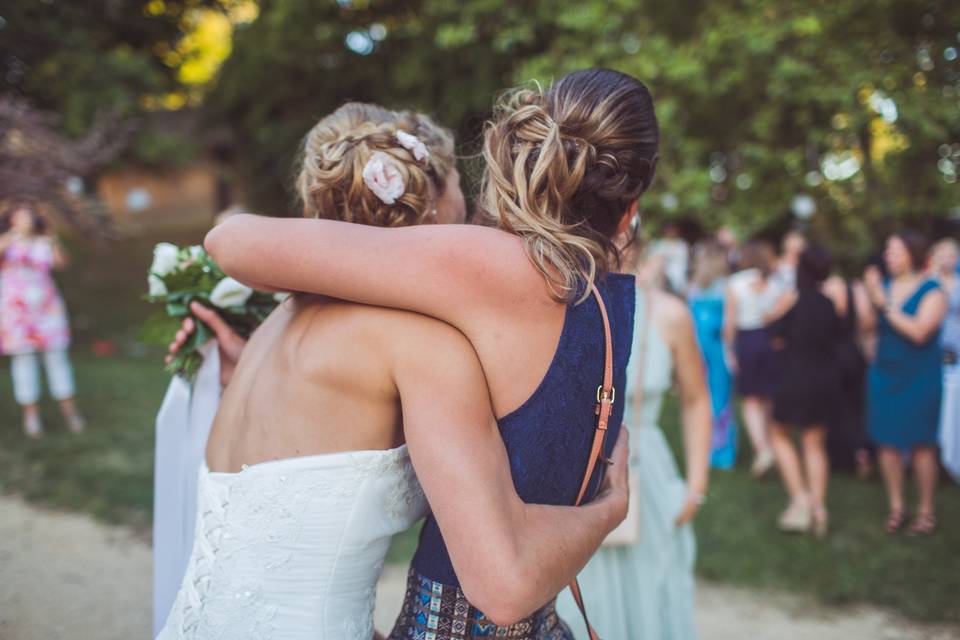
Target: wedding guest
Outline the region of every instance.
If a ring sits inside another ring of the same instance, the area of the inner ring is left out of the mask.
[[[833,275],[823,284],[823,293],[831,300],[840,319],[841,333],[837,347],[836,364],[841,374],[841,392],[838,406],[827,433],[827,448],[832,469],[856,469],[857,475],[864,478],[872,474],[873,462],[864,422],[865,418],[867,357],[862,346],[863,333],[870,328],[871,311],[869,298],[861,282],[847,279],[839,275]]]
[[[737,235],[733,229],[725,226],[718,229],[714,235],[715,241],[721,245],[726,251],[728,270],[734,270],[740,261],[740,243]]]
[[[783,289],[773,277],[774,259],[773,251],[769,244],[757,239],[746,244],[741,251],[741,270],[730,277],[725,296],[724,338],[727,357],[736,377],[736,389],[742,400],[742,412],[745,426],[755,454],[751,470],[754,476],[759,477],[768,472],[775,463],[769,439],[770,399],[776,386],[778,374],[777,358],[771,345],[770,335],[765,326],[767,317],[781,297]]]
[[[689,264],[689,246],[681,234],[680,227],[674,223],[669,223],[664,229],[661,238],[653,242],[648,253],[652,257],[662,257],[663,261],[664,274],[673,293],[684,295],[687,285],[687,275]]]
[[[931,263],[933,276],[937,278],[947,297],[948,309],[944,323],[941,341],[943,353],[943,397],[941,409],[940,436],[941,459],[945,469],[960,483],[960,364],[957,359],[960,352],[960,289],[957,271],[960,255],[960,248],[953,239],[945,239],[937,243],[931,253]]]
[[[601,638],[628,640],[672,638],[680,640],[692,640],[696,634],[694,623],[694,567],[696,546],[691,523],[705,499],[709,474],[711,412],[702,359],[697,347],[691,315],[681,300],[665,292],[637,287],[633,351],[628,371],[626,423],[631,434],[632,515],[628,515],[623,531],[615,531],[580,573],[580,584],[590,622]],[[680,393],[687,481],[680,475],[672,452],[659,425],[665,396],[677,381]],[[589,637],[570,592],[565,590],[558,600],[558,612],[578,638]]]
[[[820,290],[831,270],[831,257],[822,247],[811,246],[802,253],[797,264],[796,289],[786,294],[790,302],[789,310],[770,326],[770,333],[782,346],[782,372],[773,397],[773,421],[771,431],[771,443],[790,502],[778,521],[779,529],[789,532],[812,532],[821,539],[827,532],[828,520],[826,501],[829,467],[826,449],[826,431],[836,409],[841,403],[841,375],[835,359],[842,328],[833,304]],[[798,432],[802,443],[802,463],[792,440],[792,431]]]
[[[736,418],[733,403],[733,379],[725,359],[723,337],[724,299],[728,270],[727,249],[714,240],[697,244],[694,250],[693,271],[688,296],[699,346],[705,361],[712,404],[713,417],[711,466],[720,469],[731,469],[736,461],[737,438]]]
[[[59,404],[68,429],[75,434],[83,431],[85,424],[75,404],[75,382],[68,354],[70,331],[64,302],[51,275],[52,270],[66,266],[64,253],[49,230],[49,225],[31,200],[14,200],[0,216],[0,352],[11,357],[11,368],[15,399],[22,409],[24,433],[31,438],[38,438],[44,433],[38,405],[41,393],[40,372],[41,358],[45,367],[51,395]]]
[[[904,473],[904,451],[910,451],[918,490],[918,505],[916,515],[907,532],[916,535],[930,535],[936,530],[935,492],[939,470],[936,449],[942,391],[942,357],[939,339],[940,328],[947,311],[947,300],[940,283],[924,274],[926,243],[920,234],[907,231],[889,236],[883,257],[891,279],[884,281],[876,268],[869,269],[865,278],[868,293],[876,311],[878,338],[877,355],[868,372],[868,426],[870,436],[879,449],[879,461],[890,507],[884,528],[890,533],[898,532],[907,522],[903,495]]]
[[[781,244],[781,253],[777,261],[775,277],[785,292],[796,288],[798,264],[801,256],[807,246],[806,237],[800,232],[795,230],[787,233],[784,237]]]

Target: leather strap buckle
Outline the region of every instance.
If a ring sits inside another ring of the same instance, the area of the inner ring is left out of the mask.
[[[597,389],[596,399],[598,404],[607,403],[612,404],[615,402],[616,392],[615,388],[611,387],[607,392],[601,384]]]

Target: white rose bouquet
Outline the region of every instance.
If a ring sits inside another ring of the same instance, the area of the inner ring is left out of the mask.
[[[173,340],[183,321],[190,313],[190,304],[195,301],[215,308],[227,324],[243,337],[249,337],[276,306],[279,298],[272,294],[256,291],[227,276],[200,245],[183,248],[169,243],[160,243],[155,246],[153,259],[148,275],[148,294],[144,297],[148,302],[163,305],[162,309],[149,318],[140,331],[140,341],[165,347]],[[196,330],[167,367],[168,371],[182,376],[192,383],[203,360],[199,348],[214,335],[207,326],[196,319]]]

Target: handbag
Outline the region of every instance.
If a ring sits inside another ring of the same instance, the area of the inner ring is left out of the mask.
[[[635,469],[631,469],[628,476],[630,495],[627,516],[616,528],[607,535],[601,546],[606,547],[628,546],[639,541],[641,527],[639,505],[639,472]],[[643,407],[644,393],[644,378],[647,364],[646,360],[647,346],[649,334],[649,325],[652,316],[653,296],[648,293],[645,297],[643,321],[638,327],[641,332],[639,349],[635,357],[639,358],[638,376],[634,385],[633,412],[638,418]]]
[[[603,451],[609,419],[615,399],[616,391],[613,385],[613,351],[611,330],[608,315],[603,299],[595,285],[591,285],[592,294],[597,301],[603,323],[605,351],[603,380],[601,385],[597,387],[596,406],[597,424],[585,473],[574,505],[580,505],[585,495],[594,471]],[[569,586],[575,602],[581,613],[588,631],[590,640],[601,640],[589,622],[578,581],[575,577]]]

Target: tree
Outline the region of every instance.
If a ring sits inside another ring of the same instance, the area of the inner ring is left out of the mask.
[[[68,179],[73,186],[92,183],[111,161],[121,159],[166,167],[190,160],[201,146],[182,127],[167,128],[169,112],[180,110],[182,122],[190,123],[189,107],[200,103],[205,85],[229,51],[231,26],[256,16],[252,0],[107,0],[96,3],[20,0],[0,8],[0,107],[0,131],[3,154],[0,163],[4,181],[0,196],[31,195],[52,203],[66,218],[88,230],[103,227],[102,206],[91,195],[65,189]],[[11,143],[16,140],[27,140],[27,146]]]
[[[105,115],[80,139],[65,139],[56,129],[57,117],[33,109],[23,101],[0,97],[0,200],[24,196],[43,200],[52,206],[68,221],[89,234],[104,234],[108,228],[106,213],[97,199],[84,194],[79,176],[88,175],[113,159],[126,144],[132,130],[130,123],[119,122],[115,115]]]
[[[664,136],[660,174],[652,197],[644,200],[652,219],[693,215],[711,226],[731,224],[749,234],[789,220],[793,198],[803,193],[812,197],[818,211],[812,222],[814,232],[851,257],[864,257],[880,233],[905,223],[929,228],[958,205],[956,183],[960,150],[960,74],[958,63],[960,4],[935,0],[921,2],[840,0],[825,2],[751,0],[687,1],[676,3],[620,2],[601,11],[598,3],[585,3],[561,20],[563,29],[545,53],[524,63],[518,75],[543,77],[589,64],[604,64],[640,76],[654,90]],[[587,37],[600,44],[585,51],[582,44]]]
[[[208,103],[214,121],[228,124],[236,134],[234,152],[255,205],[279,212],[298,142],[315,120],[349,98],[428,110],[459,131],[462,148],[476,150],[476,136],[498,89],[533,78],[546,82],[571,69],[599,65],[620,69],[644,80],[656,95],[663,136],[659,178],[643,203],[650,229],[667,219],[693,216],[709,228],[729,224],[748,234],[791,223],[791,205],[798,195],[808,195],[817,208],[812,229],[850,254],[863,255],[880,231],[905,222],[926,225],[946,218],[956,203],[957,162],[960,158],[960,71],[957,59],[960,4],[943,0],[831,0],[680,0],[670,3],[641,0],[526,2],[421,0],[414,2],[342,0],[320,3],[303,0],[262,2],[260,19],[241,34]]]
[[[357,1],[315,2],[308,0],[261,2],[259,20],[237,34],[232,55],[207,99],[209,122],[230,127],[235,134],[232,152],[252,204],[271,211],[290,210],[287,185],[292,184],[291,168],[301,139],[317,120],[347,100],[371,101],[398,108],[414,108],[436,115],[441,122],[457,130],[465,148],[472,148],[484,118],[489,114],[494,92],[510,83],[517,61],[535,53],[541,38],[526,39],[526,30],[532,24],[525,8],[516,3],[478,2],[451,3],[439,0],[364,2]],[[503,25],[515,23],[525,37],[516,37]]]

